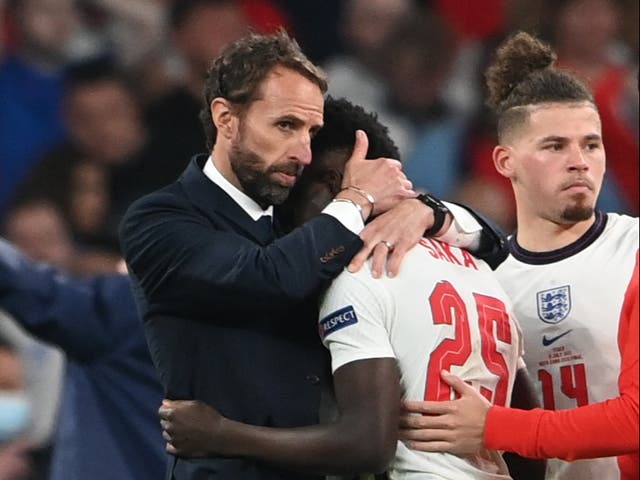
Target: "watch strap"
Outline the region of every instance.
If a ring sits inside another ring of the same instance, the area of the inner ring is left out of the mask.
[[[416,198],[433,210],[434,222],[432,226],[424,232],[424,236],[427,237],[433,236],[439,232],[444,224],[446,219],[446,216],[450,211],[443,202],[429,194],[425,193],[417,196]]]

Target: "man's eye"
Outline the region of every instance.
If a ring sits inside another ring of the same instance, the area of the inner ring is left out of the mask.
[[[600,143],[595,142],[593,143],[589,143],[587,146],[587,150],[591,150],[590,151],[596,150],[600,148]]]
[[[293,122],[289,121],[279,121],[278,124],[279,127],[283,129],[289,129],[293,128]]]
[[[559,151],[562,149],[562,145],[558,143],[554,143],[552,144],[548,144],[543,148],[551,151]]]

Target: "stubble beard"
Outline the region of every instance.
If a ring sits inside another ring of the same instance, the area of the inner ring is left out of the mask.
[[[560,217],[563,222],[574,223],[580,222],[588,220],[593,216],[595,208],[591,200],[587,195],[579,194],[573,197],[570,204],[564,206],[564,207],[560,213]]]
[[[561,212],[561,219],[566,222],[574,223],[589,220],[594,213],[594,207],[590,205],[579,204],[575,204],[567,207]]]
[[[238,140],[232,144],[229,156],[231,168],[238,180],[244,192],[264,209],[271,205],[280,205],[286,200],[292,188],[275,183],[270,177],[271,174],[278,171],[297,172],[299,167],[294,161],[285,165],[272,165],[265,170],[264,166],[266,162],[261,156],[244,146],[242,134]]]

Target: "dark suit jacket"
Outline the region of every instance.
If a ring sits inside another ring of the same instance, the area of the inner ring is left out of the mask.
[[[168,398],[176,399],[199,399],[216,407],[226,416],[249,424],[284,427],[316,424],[321,385],[328,375],[326,356],[317,334],[317,294],[325,284],[338,274],[362,245],[361,240],[330,215],[320,215],[301,227],[271,243],[258,232],[256,223],[221,189],[207,178],[202,170],[206,156],[195,157],[177,182],[137,201],[128,210],[121,227],[122,246],[133,280],[150,350]],[[169,479],[294,479],[312,478],[246,459],[211,458],[171,461]]]

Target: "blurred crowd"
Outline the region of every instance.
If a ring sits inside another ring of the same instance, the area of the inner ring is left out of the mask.
[[[206,151],[204,135],[198,118],[202,105],[203,78],[211,61],[225,45],[251,30],[268,33],[284,26],[299,42],[305,52],[328,72],[330,95],[346,98],[379,115],[399,147],[406,172],[417,188],[443,198],[466,203],[493,219],[508,232],[514,230],[515,214],[510,184],[494,171],[490,153],[495,143],[493,120],[484,103],[482,73],[495,46],[513,30],[534,32],[551,43],[559,54],[558,63],[577,72],[593,89],[602,120],[608,170],[599,205],[602,209],[637,215],[639,206],[638,113],[638,0],[182,0],[0,0],[0,233],[36,261],[45,261],[73,275],[87,276],[122,269],[116,231],[122,214],[133,199],[175,180],[194,153]],[[46,478],[46,456],[55,426],[41,427],[29,449],[46,453],[29,457],[23,440],[8,442],[28,425],[29,421],[3,432],[3,408],[25,407],[15,400],[30,382],[29,363],[46,355],[31,348],[21,363],[9,335],[0,329],[0,456],[0,480],[22,478],[29,467],[32,479]],[[46,378],[61,378],[60,360],[38,363],[57,370]],[[47,394],[48,402],[38,409],[52,412],[57,395]]]

